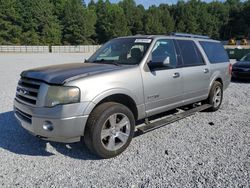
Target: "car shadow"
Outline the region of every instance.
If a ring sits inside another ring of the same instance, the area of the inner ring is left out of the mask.
[[[15,119],[13,110],[5,113],[0,114],[0,147],[10,152],[17,154],[33,156],[51,156],[55,154],[47,150],[47,144],[49,143],[55,150],[64,155],[72,158],[84,160],[98,160],[98,158],[91,153],[82,142],[70,144],[65,144],[45,141],[37,138],[31,135],[18,124]]]

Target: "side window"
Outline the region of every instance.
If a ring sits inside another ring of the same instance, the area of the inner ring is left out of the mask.
[[[219,63],[228,62],[229,60],[228,55],[222,44],[218,42],[201,41],[198,43],[200,43],[208,58],[211,64]]]
[[[152,62],[158,63],[163,62],[167,60],[169,60],[170,64],[170,67],[175,68],[177,66],[177,62],[175,49],[173,41],[169,39],[162,39],[157,41],[152,51]]]
[[[179,47],[181,55],[182,55],[183,63],[184,65],[182,66],[194,66],[203,65],[205,64],[199,50],[198,49],[196,45],[193,41],[189,40],[177,40],[177,43]]]

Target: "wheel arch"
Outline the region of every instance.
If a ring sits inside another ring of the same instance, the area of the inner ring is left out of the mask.
[[[140,113],[137,107],[138,103],[138,102],[137,98],[133,96],[130,92],[126,91],[125,92],[120,90],[110,90],[108,91],[107,91],[94,98],[92,102],[87,108],[85,111],[85,114],[91,114],[92,111],[98,106],[103,103],[108,102],[116,102],[122,104],[130,109],[134,116],[137,121],[137,119]]]
[[[215,76],[217,77],[214,77],[210,83],[209,90],[210,91],[214,82],[217,81],[221,83],[223,88],[224,83],[223,85],[223,79],[219,76]]]
[[[213,81],[217,81],[221,83],[223,87],[223,82],[221,78],[219,77],[217,78]]]

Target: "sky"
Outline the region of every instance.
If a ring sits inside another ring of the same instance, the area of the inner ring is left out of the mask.
[[[170,4],[174,4],[179,0],[135,0],[137,4],[143,4],[145,8],[147,8],[151,5],[157,5],[157,6],[162,3]],[[119,2],[119,0],[110,0],[110,2],[115,3]],[[203,1],[209,2],[213,1],[211,0],[205,0]],[[89,0],[85,0],[86,3],[89,3]]]

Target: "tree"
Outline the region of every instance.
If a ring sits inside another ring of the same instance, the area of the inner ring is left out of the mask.
[[[0,43],[1,45],[8,44],[20,44],[21,29],[20,24],[20,16],[18,12],[17,13],[16,0],[0,0]]]
[[[54,15],[56,15],[60,21],[61,21],[61,20],[63,16],[66,3],[68,0],[50,0],[50,1],[53,5],[53,9]]]
[[[164,26],[163,25],[161,18],[162,18],[161,12],[156,6],[152,6],[146,11],[144,19],[144,29],[146,34],[165,34],[166,32],[166,30]]]
[[[244,3],[245,7],[244,5],[243,16],[244,17],[246,26],[245,31],[245,37],[248,37],[249,39],[250,35],[250,15],[249,17],[250,13],[250,1],[248,1]]]
[[[94,0],[90,0],[89,5],[88,3],[88,8],[96,11],[96,4]]]
[[[64,17],[62,18],[63,30],[63,43],[66,44],[73,44],[77,45],[82,44],[87,44],[91,43],[91,36],[95,34],[95,30],[96,16],[94,11],[86,8],[87,7],[84,7],[81,0],[70,0],[72,1],[67,1],[65,6],[64,13]]]
[[[129,30],[127,25],[127,21],[123,10],[119,5],[115,4],[111,4],[108,0],[106,1],[99,0],[96,7],[97,17],[96,32],[98,37],[97,39],[99,43],[103,43],[110,39],[115,37],[127,35],[129,34]]]
[[[170,9],[168,5],[163,4],[162,3],[159,7],[161,14],[161,18],[160,18],[162,25],[163,26],[165,30],[165,34],[168,34],[173,32],[175,27],[174,19],[173,18],[170,14],[169,8]]]
[[[223,3],[215,1],[216,2],[212,2],[207,5],[208,12],[214,17],[217,19],[213,20],[214,26],[213,32],[214,34],[212,35],[216,35],[218,39],[227,39],[226,34],[226,27],[229,21],[229,7],[227,6]]]
[[[109,39],[116,37],[127,35],[129,34],[128,26],[127,25],[127,21],[124,14],[123,9],[116,4],[108,4],[107,9],[107,23],[105,23],[107,27],[106,28],[106,35],[107,35]]]
[[[245,25],[244,20],[242,16],[243,7],[241,2],[239,1],[241,0],[227,0],[224,5],[229,7],[229,19],[228,23],[226,27],[227,32],[226,35],[227,38],[235,37],[238,35],[242,35],[242,34],[244,31],[244,29],[242,29]]]
[[[48,0],[39,1],[21,0],[17,0],[18,2],[18,10],[21,17],[22,35],[21,39],[23,44],[29,44],[33,45],[42,44],[60,44],[61,40],[61,31],[59,23],[56,16],[54,16],[53,11],[53,4]]]
[[[246,36],[250,37],[250,1],[232,0],[227,0],[224,2],[218,1],[214,1],[207,3],[201,0],[181,0],[176,3],[171,5],[165,4],[158,6],[152,6],[147,10],[141,5],[136,5],[135,0],[122,0],[117,4],[112,3],[108,0],[90,0],[87,7],[84,0],[0,0],[0,44],[22,44],[29,45],[50,44],[101,44],[112,38],[126,35],[147,34],[166,34],[174,31],[179,32],[208,35],[213,38],[227,40],[232,37],[240,39]]]
[[[122,9],[123,9],[127,22],[128,28],[131,34],[133,35],[144,32],[143,31],[143,18],[145,10],[144,7],[138,6],[137,8],[135,1],[133,0],[124,0],[119,3],[119,4]]]
[[[189,0],[186,4],[184,1],[179,1],[174,7],[174,16],[176,27],[176,31],[180,32],[193,33],[198,33],[198,26],[196,18],[194,12],[193,8]]]

